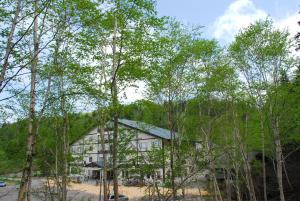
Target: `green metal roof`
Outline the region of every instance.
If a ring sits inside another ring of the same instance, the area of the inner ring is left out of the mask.
[[[171,135],[170,130],[165,129],[158,127],[157,127],[153,125],[142,122],[129,120],[125,119],[119,119],[118,122],[123,125],[131,128],[139,130],[154,136],[165,139],[169,140],[171,139]],[[175,136],[177,135],[176,131],[175,133],[174,131]]]

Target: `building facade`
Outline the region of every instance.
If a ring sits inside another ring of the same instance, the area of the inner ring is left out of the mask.
[[[164,152],[165,146],[170,143],[171,135],[169,130],[157,127],[143,122],[133,121],[125,119],[119,119],[119,148],[118,152],[119,160],[119,178],[123,179],[137,174],[146,179],[152,177],[153,175],[139,175],[142,171],[133,171],[137,169],[141,170],[145,166],[149,167],[153,162],[147,160],[149,154],[155,150]],[[108,170],[107,175],[108,179],[112,179],[112,172],[111,168],[112,164],[112,145],[113,131],[109,125],[104,129],[105,149],[102,149],[100,132],[98,132],[98,128],[95,128],[71,145],[71,152],[73,160],[70,167],[71,174],[81,175],[86,179],[98,179],[103,168],[103,156],[105,153],[107,160],[107,164]],[[159,179],[162,179],[165,174],[165,170],[164,159],[163,162],[157,163],[155,169],[155,176]]]

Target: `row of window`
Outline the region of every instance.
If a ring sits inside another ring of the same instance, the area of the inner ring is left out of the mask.
[[[149,142],[141,142],[138,144],[139,148],[139,150],[144,151],[150,150],[152,148],[161,148],[161,141],[153,141]],[[80,153],[82,152],[82,148],[81,146],[75,147],[76,146],[72,147],[72,151],[75,152]],[[97,147],[95,146],[89,146],[87,150],[91,152],[95,150],[93,149],[97,150]],[[109,149],[111,152],[112,148],[112,145],[110,145]]]
[[[152,148],[161,148],[161,141],[153,141],[151,142],[143,142],[139,143],[139,150],[144,151],[150,150]]]
[[[89,157],[88,160],[89,163],[93,162],[93,157]],[[83,162],[85,166],[87,164],[88,163],[84,160]]]

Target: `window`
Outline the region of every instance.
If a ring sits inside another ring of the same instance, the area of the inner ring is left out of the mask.
[[[161,173],[160,171],[156,171],[157,178],[160,179],[162,178]]]
[[[122,178],[128,178],[129,173],[128,172],[127,170],[122,170]]]
[[[148,143],[146,142],[141,142],[139,145],[140,150],[143,151],[147,151],[148,149]]]
[[[157,148],[161,148],[161,141],[153,141],[152,143],[152,147]]]
[[[92,157],[89,157],[89,162],[92,162]]]
[[[93,151],[93,146],[90,146],[89,149],[89,151]]]

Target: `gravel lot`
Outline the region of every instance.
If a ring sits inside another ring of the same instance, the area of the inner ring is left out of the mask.
[[[94,182],[85,183],[79,184],[75,183],[71,183],[68,189],[68,198],[73,201],[98,201],[99,190],[99,186],[96,186]],[[135,187],[119,186],[120,193],[125,195],[129,197],[130,201],[138,201],[147,194],[146,187]],[[0,188],[0,201],[13,201],[17,200],[18,192],[18,186],[14,185],[9,185],[6,187]],[[42,193],[43,185],[43,179],[39,179],[35,178],[32,182],[33,192],[32,201],[37,201],[44,200],[44,194]],[[195,196],[199,197],[199,190],[195,188],[186,190],[186,195]],[[207,195],[207,191],[202,191],[201,194],[203,195]],[[110,186],[110,190],[112,191],[112,186]],[[199,199],[191,199],[194,200],[201,200]]]

